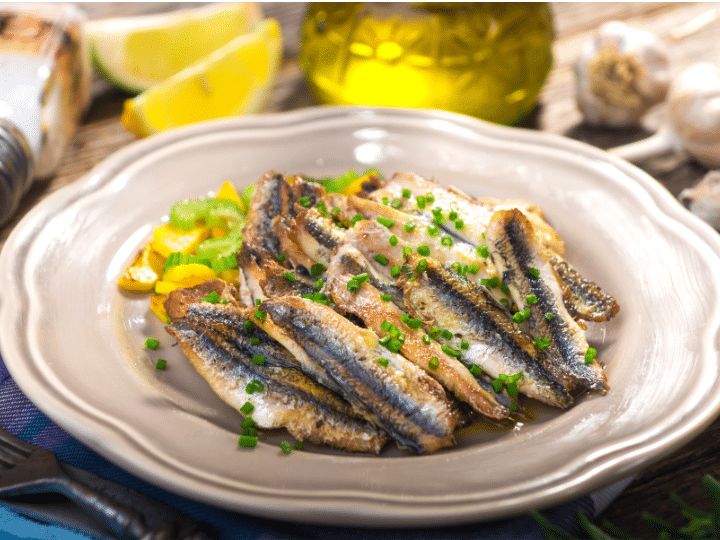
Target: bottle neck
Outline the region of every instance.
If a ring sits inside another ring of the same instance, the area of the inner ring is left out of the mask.
[[[8,120],[0,118],[0,225],[4,224],[15,211],[22,196],[28,189],[32,179],[32,154],[26,139],[19,129]]]

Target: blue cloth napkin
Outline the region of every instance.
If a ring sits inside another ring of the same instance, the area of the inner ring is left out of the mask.
[[[0,425],[23,440],[52,450],[62,462],[86,470],[150,496],[184,513],[197,521],[211,526],[213,540],[268,540],[331,539],[352,538],[356,540],[437,540],[450,538],[460,540],[542,540],[544,536],[535,521],[529,515],[493,522],[438,528],[406,529],[359,529],[309,525],[268,520],[221,509],[183,497],[154,486],[114,465],[72,437],[54,423],[27,399],[10,376],[0,356]],[[105,538],[36,521],[17,514],[0,500],[0,537],[9,540],[24,539],[61,540],[105,540]],[[631,479],[627,479],[561,506],[542,512],[552,523],[570,532],[575,530],[575,516],[580,509],[589,517],[597,516],[629,483]]]

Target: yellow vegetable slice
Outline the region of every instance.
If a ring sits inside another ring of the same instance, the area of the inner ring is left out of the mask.
[[[166,258],[173,252],[178,252],[186,254],[194,253],[198,244],[210,236],[210,231],[207,227],[201,226],[194,227],[190,229],[183,229],[168,223],[159,227],[155,230],[153,240],[151,244],[153,249]]]
[[[151,311],[164,323],[168,324],[170,321],[166,310],[164,306],[165,299],[166,301],[169,296],[160,294],[156,294],[151,297],[150,304]]]
[[[118,285],[125,291],[143,293],[152,292],[164,269],[164,265],[165,259],[152,248],[151,244],[147,244],[138,254],[132,264],[128,267],[123,275],[119,278]]]
[[[240,207],[241,211],[246,212],[247,210],[244,204],[234,186],[231,181],[225,181],[220,188],[217,193],[215,198],[220,199],[232,200],[237,203]]]
[[[147,90],[136,97],[125,102],[121,120],[125,127],[140,138],[169,129],[200,121],[224,117],[259,112],[276,78],[282,55],[282,37],[279,23],[274,19],[264,19],[253,32],[238,37],[200,61]]]
[[[205,265],[194,263],[176,266],[167,270],[164,275],[162,280],[157,282],[155,289],[156,294],[166,294],[178,288],[185,288],[195,286],[217,277],[214,271]]]

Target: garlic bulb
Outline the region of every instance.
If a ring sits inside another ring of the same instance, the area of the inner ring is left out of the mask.
[[[575,64],[576,82],[576,102],[586,121],[591,124],[613,127],[627,127],[637,124],[650,107],[664,100],[670,81],[668,56],[662,43],[651,33],[631,28],[618,20],[602,24],[596,40],[585,43]]]
[[[680,73],[672,82],[668,96],[668,117],[673,130],[682,141],[685,149],[698,161],[709,168],[720,168],[720,66],[705,61],[690,66]]]

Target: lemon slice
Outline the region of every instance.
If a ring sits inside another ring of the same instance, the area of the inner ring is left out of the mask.
[[[125,102],[121,120],[125,127],[139,137],[195,122],[229,116],[254,113],[260,110],[275,80],[282,56],[282,38],[279,22],[269,18],[262,20],[253,32],[238,37],[197,63],[135,97]]]
[[[256,2],[218,4],[168,13],[141,16],[112,18],[89,22],[87,27],[91,53],[94,65],[100,73],[113,84],[133,93],[139,93],[181,71],[241,35],[252,31],[262,18],[261,8]]]

